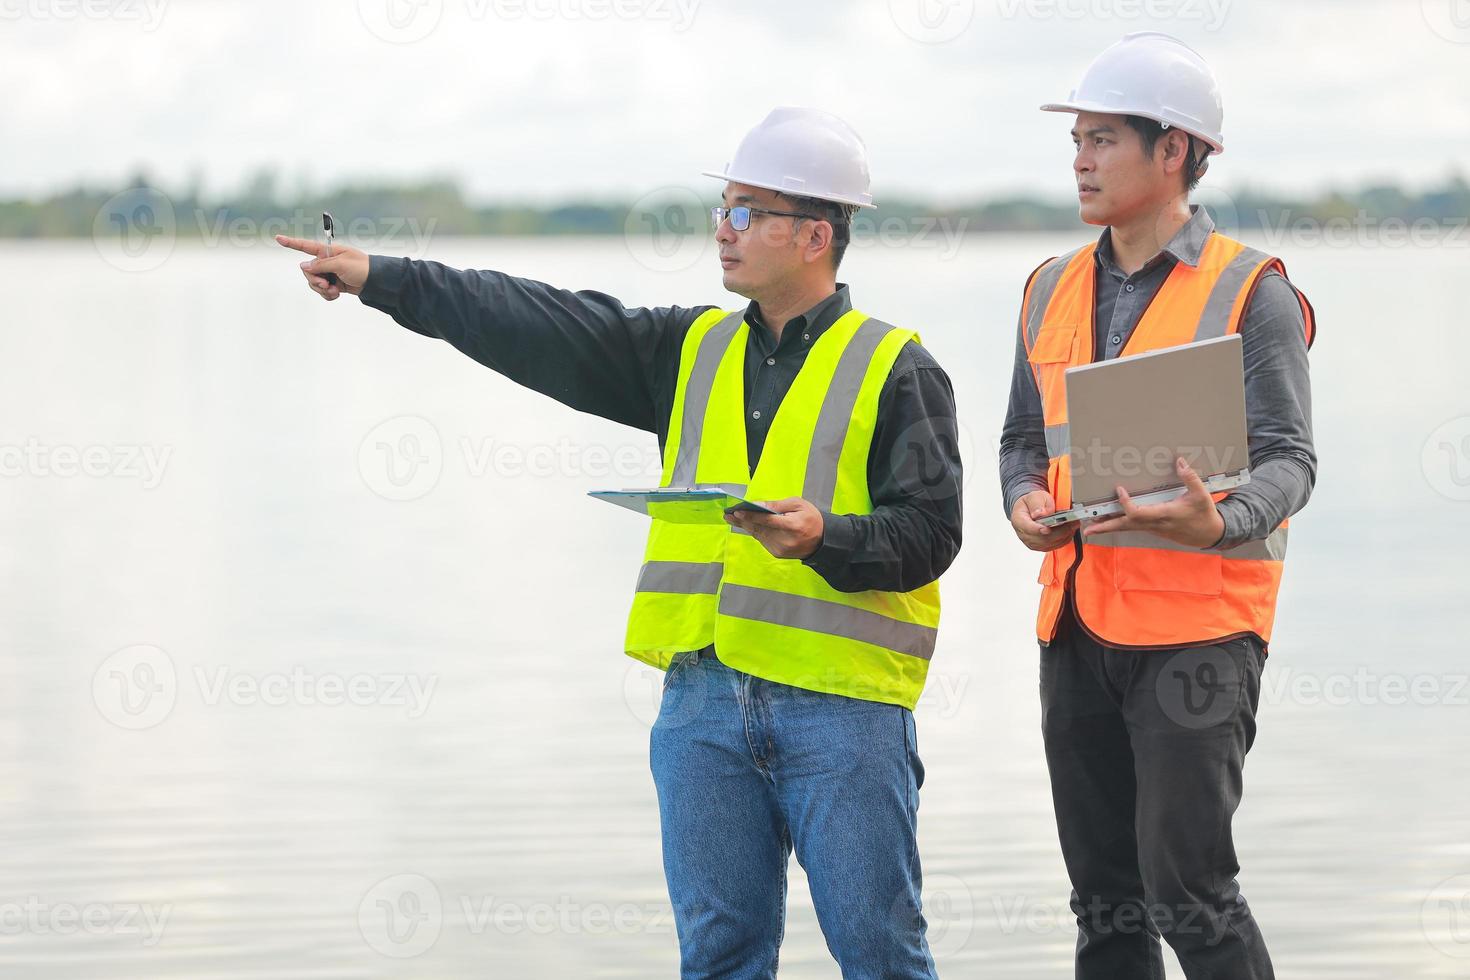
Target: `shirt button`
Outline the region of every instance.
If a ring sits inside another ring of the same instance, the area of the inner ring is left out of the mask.
[[[1120,343],[1120,335],[1115,334],[1110,337],[1110,343],[1116,345]]]
[[[810,339],[810,334],[805,332],[802,336],[804,341],[809,341]]]
[[[752,412],[752,418],[758,420],[761,416],[760,410],[756,410]]]
[[[773,357],[768,357],[766,361],[766,365],[774,365],[776,362]]]
[[[1135,288],[1134,284],[1129,284],[1125,285],[1125,290],[1128,292],[1132,292]]]

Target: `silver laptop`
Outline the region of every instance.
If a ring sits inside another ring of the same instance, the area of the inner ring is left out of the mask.
[[[1240,334],[1230,335],[1067,369],[1065,374],[1072,495],[1072,508],[1038,519],[1045,527],[1122,513],[1116,490],[1120,484],[1137,504],[1146,505],[1174,499],[1186,493],[1173,462],[1181,455],[1199,474],[1210,492],[1229,490],[1249,482],[1242,348]]]

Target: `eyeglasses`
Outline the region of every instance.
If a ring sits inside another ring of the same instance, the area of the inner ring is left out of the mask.
[[[752,214],[763,214],[807,218],[816,220],[817,216],[807,213],[774,210],[744,206],[727,207],[718,206],[710,208],[711,218],[716,229],[728,218],[734,231],[744,231],[749,228]]]

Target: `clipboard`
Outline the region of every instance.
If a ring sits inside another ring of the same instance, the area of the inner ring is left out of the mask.
[[[724,515],[727,511],[741,510],[769,514],[777,513],[722,485],[589,491],[588,495],[653,518],[680,524],[725,524]]]

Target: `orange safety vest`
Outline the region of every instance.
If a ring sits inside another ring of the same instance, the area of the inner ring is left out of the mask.
[[[1038,580],[1043,588],[1036,628],[1039,640],[1050,643],[1069,590],[1080,625],[1108,646],[1148,649],[1210,644],[1252,633],[1269,643],[1286,548],[1287,521],[1265,538],[1222,551],[1186,547],[1145,532],[1125,531],[1075,541],[1044,556]],[[1023,307],[1024,344],[1043,405],[1049,461],[1047,483],[1059,511],[1071,507],[1071,465],[1064,374],[1067,367],[1092,363],[1095,331],[1095,242],[1042,264],[1028,280]],[[1209,235],[1196,267],[1177,262],[1119,354],[1126,356],[1236,332],[1256,286],[1266,271],[1286,272],[1282,261],[1217,233]],[[1308,348],[1315,337],[1315,314],[1299,290]]]

